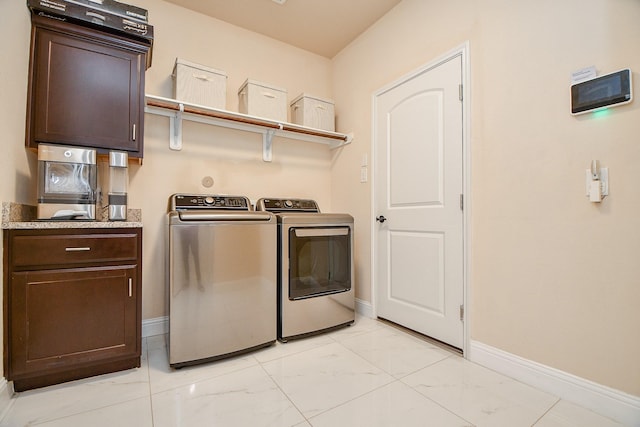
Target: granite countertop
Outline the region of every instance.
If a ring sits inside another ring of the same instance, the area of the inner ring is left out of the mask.
[[[37,208],[34,206],[10,202],[2,202],[2,229],[35,229],[90,228],[142,228],[141,209],[127,209],[127,221],[108,221],[108,207],[99,211],[100,218],[94,221],[44,220],[37,220]]]

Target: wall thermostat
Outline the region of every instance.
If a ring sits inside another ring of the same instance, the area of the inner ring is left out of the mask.
[[[629,68],[619,71],[600,76],[571,85],[571,111],[572,115],[577,115],[604,108],[618,106],[632,102],[632,73]]]

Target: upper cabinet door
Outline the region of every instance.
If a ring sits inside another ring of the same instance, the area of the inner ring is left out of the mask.
[[[27,146],[34,148],[41,142],[56,143],[128,151],[132,157],[142,157],[143,148],[144,92],[144,75],[148,45],[76,25],[33,16],[32,51],[30,71]]]

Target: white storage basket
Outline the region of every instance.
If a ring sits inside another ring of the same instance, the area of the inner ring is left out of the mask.
[[[335,132],[335,114],[334,101],[323,99],[305,94],[301,94],[291,102],[291,119],[292,123],[298,124],[303,126]]]
[[[272,85],[247,79],[240,88],[238,92],[239,102],[239,113],[275,120],[283,122],[287,122],[287,93],[286,89],[279,88]]]
[[[174,67],[172,76],[174,80],[174,88],[173,95],[174,99],[185,102],[220,109],[226,109],[226,92],[227,76],[225,72],[177,58]]]

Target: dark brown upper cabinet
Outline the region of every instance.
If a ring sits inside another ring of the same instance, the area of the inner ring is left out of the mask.
[[[146,42],[75,24],[32,14],[31,55],[30,59],[27,113],[26,146],[35,149],[40,142],[95,147],[101,153],[110,150],[121,150],[129,152],[130,157],[143,157],[144,108],[144,81],[150,47]]]

